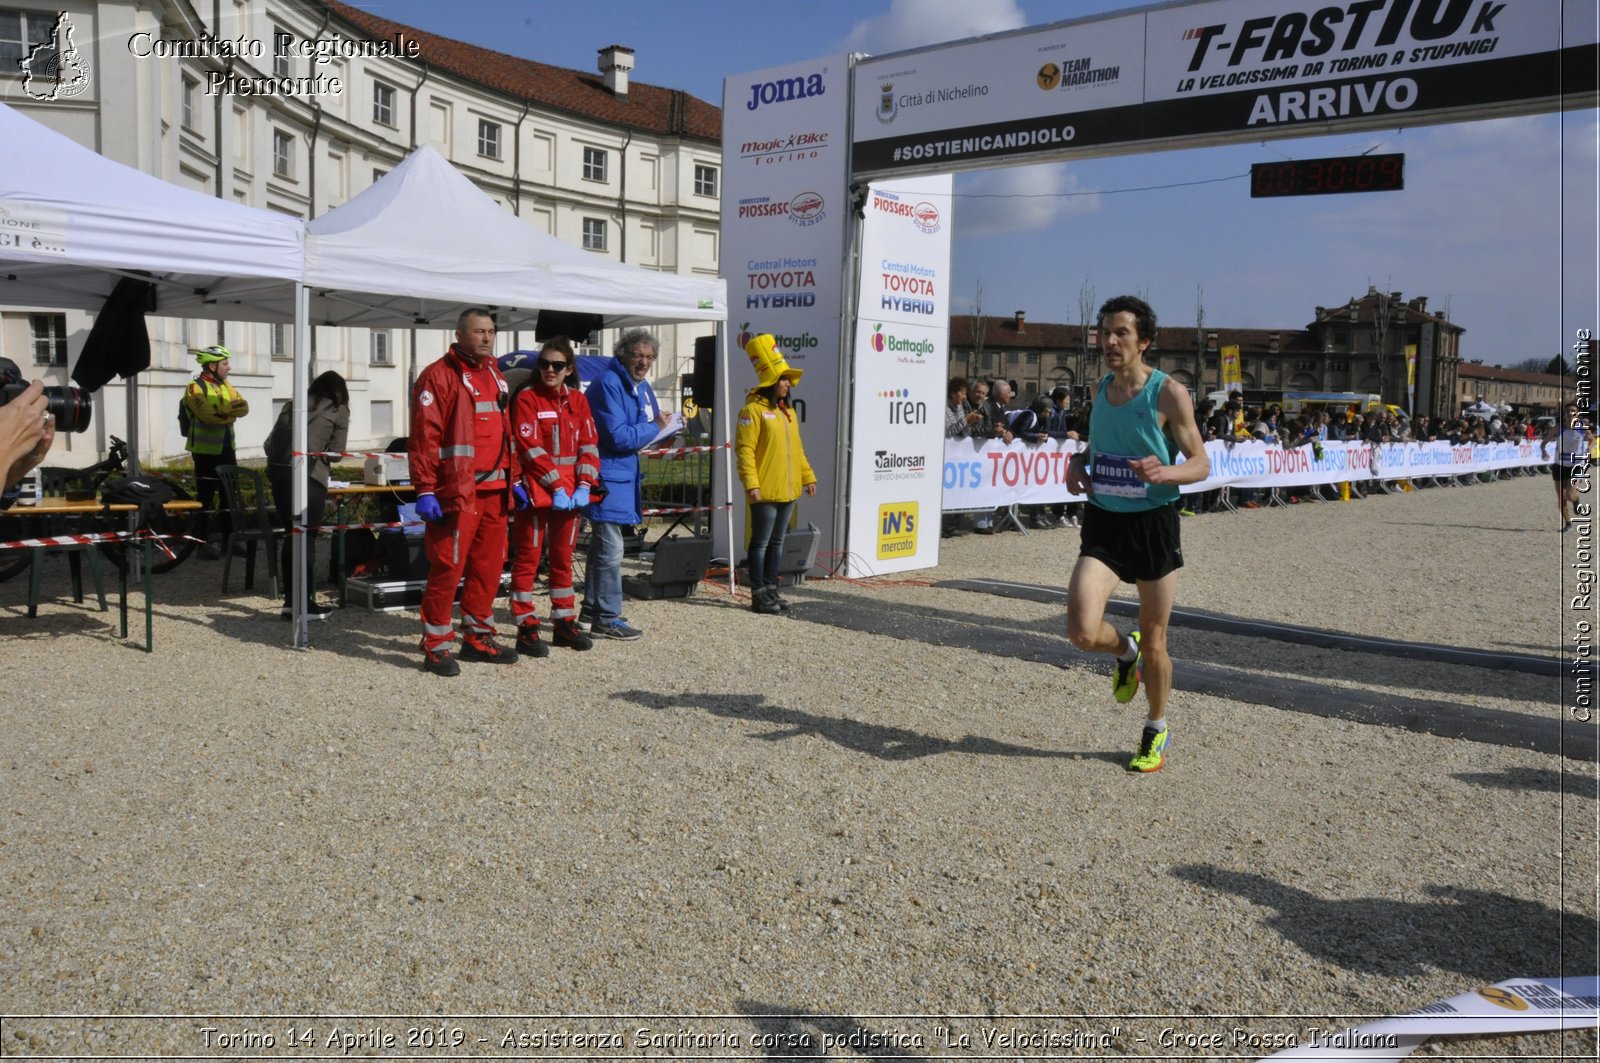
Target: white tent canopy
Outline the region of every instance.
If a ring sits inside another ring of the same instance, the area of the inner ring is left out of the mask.
[[[610,327],[726,319],[726,284],[718,277],[688,277],[622,264],[568,245],[527,225],[480,190],[430,146],[414,150],[398,167],[347,203],[311,221],[307,227],[305,282],[311,290],[310,319],[313,324],[384,327],[420,324],[453,329],[456,313],[465,306],[482,305],[495,309],[502,326],[529,321],[537,309],[594,313]]]
[[[0,136],[11,160],[0,175],[0,304],[99,310],[123,275],[155,283],[157,313],[174,316],[277,321],[273,314],[292,310],[292,282],[303,274],[303,223],[293,217],[241,206],[178,186],[106,158],[5,105],[0,105]],[[270,309],[257,305],[257,297],[268,297]]]

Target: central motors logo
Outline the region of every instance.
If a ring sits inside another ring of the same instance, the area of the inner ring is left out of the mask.
[[[878,534],[877,559],[886,559],[913,556],[917,551],[917,528],[919,517],[919,503],[907,501],[880,505],[878,512]]]

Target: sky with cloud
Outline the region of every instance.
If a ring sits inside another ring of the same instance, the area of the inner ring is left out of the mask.
[[[1202,306],[1208,327],[1300,328],[1310,321],[1317,305],[1338,305],[1372,287],[1418,296],[1465,328],[1464,356],[1502,365],[1554,354],[1597,319],[1596,112],[1579,110],[1556,114],[998,169],[957,176],[953,302],[958,312],[973,309],[980,286],[984,313],[1024,311],[1035,321],[1077,321],[1081,290],[1146,292],[1165,323],[1192,327]],[[543,62],[592,70],[597,49],[616,42],[637,49],[634,78],[719,102],[725,76],[850,51],[876,54],[1138,7],[1124,0],[825,0],[761,6],[711,0],[685,5],[613,0],[536,7],[499,0],[441,7],[426,0],[356,0],[359,6],[399,22]],[[1369,152],[1406,154],[1405,192],[1252,201],[1247,178],[1251,162]]]

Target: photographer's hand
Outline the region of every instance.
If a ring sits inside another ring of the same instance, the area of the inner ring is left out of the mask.
[[[0,408],[0,459],[5,469],[4,490],[12,488],[43,460],[53,442],[55,428],[54,418],[49,415],[42,382],[35,380],[11,402]]]

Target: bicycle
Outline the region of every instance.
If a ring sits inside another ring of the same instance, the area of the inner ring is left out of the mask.
[[[106,481],[125,475],[128,452],[126,441],[111,435],[108,458],[81,469],[45,466],[39,469],[41,489],[45,494],[61,493],[72,499],[92,500],[99,497],[101,488]],[[162,554],[151,570],[157,574],[171,571],[184,562],[199,544],[189,536],[199,516],[195,511],[166,512],[160,531],[172,537],[166,540],[171,557]],[[0,583],[26,570],[30,562],[30,552],[26,550],[0,552]],[[126,544],[122,542],[100,544],[101,552],[120,570],[127,569]],[[184,486],[172,477],[146,472],[141,477],[166,482],[173,489],[175,501],[188,501],[193,497]],[[46,512],[12,511],[11,516],[32,522],[36,529],[50,519]],[[108,519],[99,530],[124,530],[120,524]]]

